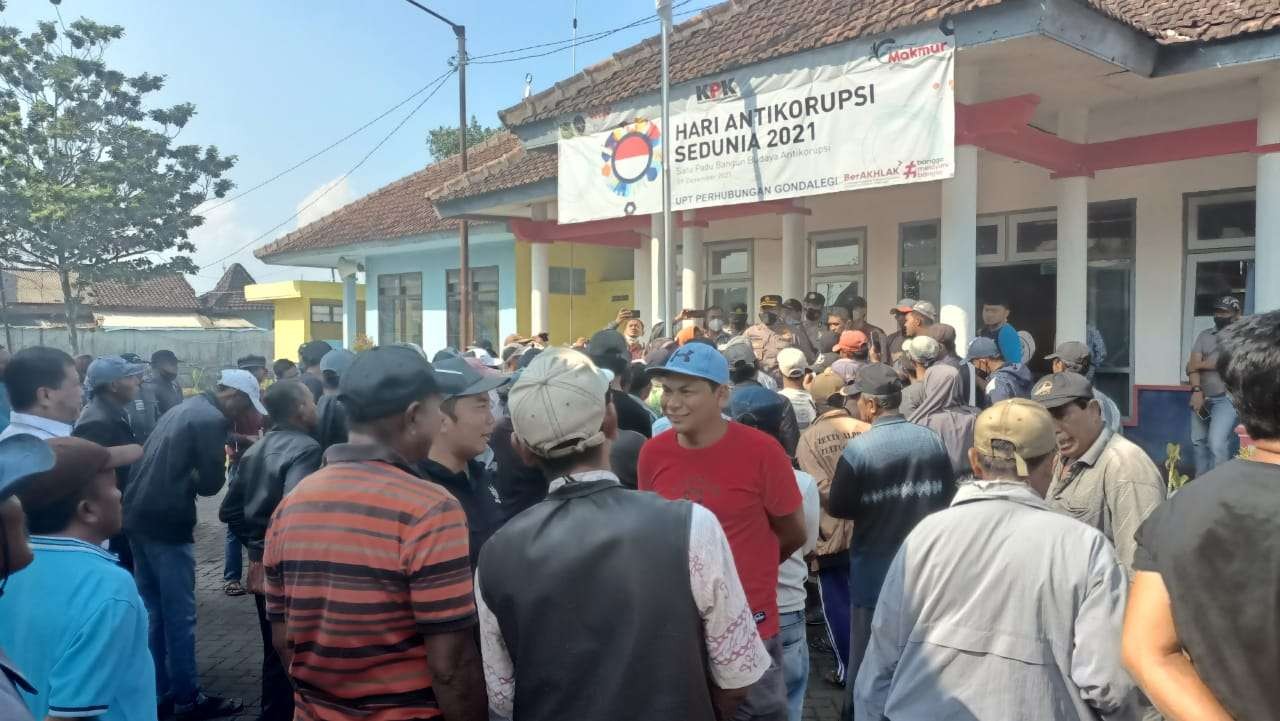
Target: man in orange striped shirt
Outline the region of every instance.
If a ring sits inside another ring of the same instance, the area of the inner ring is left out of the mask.
[[[461,506],[446,490],[415,475],[413,466],[426,458],[435,432],[441,426],[440,393],[431,366],[419,352],[406,346],[380,346],[359,354],[342,378],[340,394],[350,425],[349,442],[328,448],[322,469],[306,478],[279,504],[268,531],[264,558],[268,617],[272,623],[273,641],[295,685],[295,719],[302,721],[412,721],[443,717],[451,721],[481,721],[487,717],[482,665],[474,640],[476,613],[468,551],[468,526]]]

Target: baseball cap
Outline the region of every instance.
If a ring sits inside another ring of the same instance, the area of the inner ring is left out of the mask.
[[[267,361],[265,357],[260,355],[249,355],[244,357],[236,364],[239,369],[248,370],[252,368],[267,368]]]
[[[646,353],[643,362],[646,367],[653,368],[663,366],[674,350],[661,346]]]
[[[95,359],[87,368],[85,383],[90,389],[130,376],[142,375],[146,368],[145,364],[130,362],[119,356],[102,356]]]
[[[902,382],[897,373],[892,367],[882,363],[864,365],[859,371],[856,379],[845,390],[845,395],[853,395],[866,394],[878,396],[886,396],[901,392],[903,388]]]
[[[801,377],[810,368],[804,353],[797,348],[789,347],[778,351],[777,360],[779,370],[784,377],[793,378]]]
[[[261,402],[261,390],[258,380],[248,371],[240,369],[224,369],[221,373],[219,385],[237,390],[248,396],[256,411],[264,416],[270,415]]]
[[[165,349],[154,351],[151,357],[150,363],[154,365],[160,363],[164,363],[171,362],[175,364],[181,362],[173,351]]]
[[[501,363],[488,349],[480,347],[474,347],[467,350],[464,354],[465,357],[472,358],[479,360],[483,366],[493,369],[501,368]]]
[[[45,441],[28,434],[16,434],[0,440],[0,501],[4,500],[28,486],[33,476],[53,467],[55,460],[53,452]]]
[[[955,328],[951,325],[943,323],[936,323],[928,329],[928,335],[944,347],[954,346],[957,336]]]
[[[332,346],[328,343],[322,340],[314,340],[302,344],[299,348],[299,356],[302,362],[308,366],[317,365],[321,360],[325,354],[332,350]]]
[[[1016,398],[999,402],[981,413],[975,422],[974,437],[974,447],[980,454],[995,458],[1015,461],[1017,473],[1021,478],[1030,475],[1025,460],[1043,457],[1056,449],[1055,431],[1052,417],[1041,405],[1026,399]],[[1007,449],[998,450],[993,447],[993,441],[1005,441],[1013,446],[1011,451]]]
[[[971,361],[977,359],[998,358],[1002,357],[995,341],[984,336],[980,336],[973,339],[969,345],[967,356],[966,360]]]
[[[142,364],[147,364],[137,353],[126,352],[128,353],[121,353],[120,357],[129,363]]]
[[[775,294],[768,294],[760,297],[759,306],[762,309],[771,309],[780,307],[783,302],[782,296]]]
[[[1048,409],[1058,408],[1078,399],[1090,400],[1094,398],[1092,385],[1088,379],[1079,374],[1068,371],[1047,376],[1039,381],[1032,389],[1032,399]]]
[[[1220,298],[1214,303],[1214,311],[1223,310],[1237,312],[1242,311],[1242,306],[1240,300],[1233,296],[1228,295]]]
[[[789,298],[781,306],[785,308],[797,312],[798,312],[804,309],[800,301],[794,298]]]
[[[604,329],[593,334],[587,344],[587,355],[594,357],[615,354],[624,357],[630,358],[630,351],[625,337],[617,331],[612,329]]]
[[[585,354],[568,348],[551,348],[542,353],[526,368],[510,391],[508,403],[514,433],[534,454],[550,459],[568,456],[602,444],[606,439],[602,427],[606,414],[609,383]]]
[[[843,390],[846,385],[845,379],[833,372],[827,371],[816,376],[810,388],[810,393],[815,403],[820,406],[839,407],[843,406]],[[835,403],[830,402],[833,397],[837,399]]]
[[[696,326],[688,326],[681,329],[676,335],[676,343],[681,346],[693,340],[697,337],[698,330]]]
[[[856,352],[861,350],[867,344],[867,337],[862,331],[854,330],[850,330],[841,332],[837,344],[832,347],[832,351],[836,352],[846,350]]]
[[[517,367],[519,369],[527,368],[530,364],[543,350],[535,347],[531,347],[519,356]]]
[[[891,310],[891,312],[908,313],[912,311],[917,302],[915,299],[909,298],[901,298]]]
[[[407,346],[388,345],[376,346],[357,355],[340,381],[339,397],[350,417],[358,422],[379,419],[404,411],[411,404],[431,394],[441,392],[432,366],[421,353]]]
[[[90,484],[98,473],[130,465],[142,458],[143,446],[135,444],[106,447],[79,437],[60,437],[47,440],[55,458],[51,467],[30,477],[26,485],[17,493],[26,511],[39,511],[77,494]]]
[[[735,421],[770,432],[775,432],[781,424],[786,401],[783,396],[760,386],[747,385],[735,388],[730,395],[729,414]]]
[[[835,374],[847,382],[851,382],[857,378],[859,371],[863,364],[851,359],[841,358],[831,364],[829,371]]]
[[[826,302],[825,296],[821,293],[814,291],[810,291],[803,296],[803,303],[805,306],[816,307],[821,307],[825,306]]]
[[[660,377],[670,375],[681,375],[705,379],[719,385],[727,385],[729,381],[729,364],[727,360],[728,347],[724,356],[715,347],[705,344],[695,343],[686,345],[674,351],[662,367],[650,367],[647,371],[651,376]]]
[[[504,346],[501,352],[501,358],[503,362],[507,361],[513,356],[520,356],[528,349],[528,345],[514,344],[510,344],[505,346]]]
[[[490,375],[482,373],[471,366],[467,359],[458,357],[443,359],[433,364],[433,371],[440,390],[445,398],[479,395],[496,389],[508,383],[508,378],[500,375]]]
[[[350,366],[354,360],[355,354],[349,350],[345,349],[333,349],[324,355],[319,363],[319,367],[322,372],[333,372],[340,376],[344,374]]]
[[[1070,366],[1079,367],[1090,355],[1088,347],[1083,343],[1076,341],[1068,341],[1058,345],[1053,354],[1047,356],[1046,360],[1052,360],[1057,359]]]
[[[931,321],[937,321],[937,310],[933,303],[926,301],[918,301],[912,305],[911,310],[924,316]]]
[[[724,358],[730,367],[742,363],[748,365],[754,365],[757,361],[753,347],[749,339],[743,336],[737,336],[727,342],[721,351]]]
[[[903,351],[915,362],[926,363],[937,360],[943,354],[943,349],[940,343],[929,335],[919,335],[908,339],[903,345]]]

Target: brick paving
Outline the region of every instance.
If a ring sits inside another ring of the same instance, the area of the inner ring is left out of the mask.
[[[232,721],[251,721],[256,718],[260,701],[261,651],[256,614],[252,596],[228,597],[222,591],[223,554],[225,527],[216,518],[221,497],[199,500],[198,509],[199,522],[195,531],[197,566],[196,572],[198,625],[197,638],[197,654],[202,685],[208,692],[240,698],[245,702],[246,710]],[[837,721],[844,691],[826,682],[824,678],[833,666],[830,654],[811,651],[812,665],[804,721]],[[811,638],[823,632],[821,627],[809,626]]]

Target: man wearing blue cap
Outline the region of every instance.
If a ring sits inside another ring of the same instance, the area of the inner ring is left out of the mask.
[[[348,432],[346,414],[338,395],[341,379],[355,357],[354,353],[345,349],[334,349],[325,354],[320,363],[324,389],[323,394],[316,403],[316,409],[318,421],[315,430],[315,435],[323,451],[333,445],[347,442]]]
[[[1013,398],[1024,398],[1029,395],[1033,379],[1029,368],[1020,363],[1008,361],[1002,354],[997,342],[989,338],[980,336],[970,343],[966,360],[974,366],[986,384],[985,390],[988,404],[992,405]]]
[[[72,435],[89,440],[104,447],[124,446],[138,443],[130,421],[127,409],[138,397],[146,365],[139,363],[132,363],[119,356],[104,356],[93,360],[86,373],[86,382],[91,394],[89,402],[82,411],[72,431]],[[132,571],[133,557],[125,534],[121,530],[111,538],[110,550],[118,556],[121,565]],[[129,465],[123,465],[115,469],[119,489],[123,492],[129,479]]]
[[[782,673],[782,646],[777,603],[778,565],[805,544],[806,534],[801,498],[789,458],[777,441],[757,430],[723,419],[720,412],[729,400],[730,369],[724,357],[710,345],[691,343],[675,351],[664,366],[648,370],[663,386],[662,409],[674,432],[657,435],[642,448],[638,469],[639,490],[656,492],[669,499],[690,499],[712,510],[723,526],[760,635],[775,662],[769,671],[751,687],[734,719],[786,719],[787,711],[786,687]]]

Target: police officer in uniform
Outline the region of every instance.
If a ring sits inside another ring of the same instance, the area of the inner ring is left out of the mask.
[[[826,300],[824,294],[814,291],[809,291],[802,299],[803,312],[801,326],[811,346],[815,351],[815,358],[809,358],[811,363],[817,362],[816,356],[821,355],[824,351],[820,341],[821,336],[828,331],[826,323],[827,315],[825,306]]]
[[[759,322],[746,329],[743,335],[751,344],[761,370],[771,376],[778,376],[777,354],[780,350],[795,345],[795,336],[791,329],[785,322],[782,315],[782,296],[771,294],[760,297]]]

